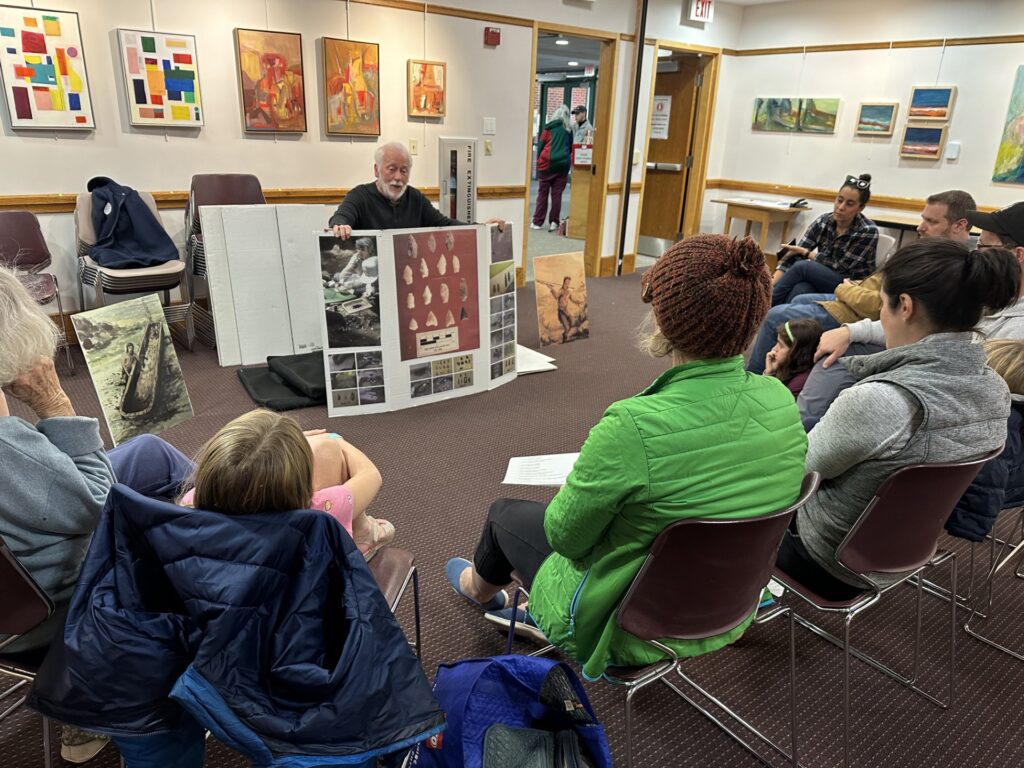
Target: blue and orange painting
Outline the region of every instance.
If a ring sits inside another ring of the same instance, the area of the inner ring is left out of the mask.
[[[901,156],[914,158],[935,159],[941,155],[945,132],[945,127],[914,126],[909,124],[905,129],[901,150]]]
[[[898,105],[894,103],[865,103],[861,105],[856,130],[857,134],[890,136],[892,134]]]
[[[956,92],[955,86],[937,86],[935,87],[915,87],[913,90],[908,114],[911,119],[946,120],[950,116]]]

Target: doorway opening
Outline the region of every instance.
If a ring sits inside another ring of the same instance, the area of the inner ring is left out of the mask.
[[[537,30],[529,194],[526,227],[526,280],[533,280],[533,257],[585,250],[591,202],[590,185],[594,139],[601,128],[596,114],[603,40],[543,30]],[[556,118],[560,115],[568,118],[567,126]]]

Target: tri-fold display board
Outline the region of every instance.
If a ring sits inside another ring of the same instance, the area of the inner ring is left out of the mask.
[[[260,364],[270,355],[301,353],[323,348],[330,417],[396,410],[491,389],[515,378],[516,319],[514,265],[501,248],[492,249],[492,229],[481,225],[444,228],[354,232],[350,238],[337,238],[322,229],[331,212],[327,206],[208,206],[201,209],[212,308],[220,365]]]

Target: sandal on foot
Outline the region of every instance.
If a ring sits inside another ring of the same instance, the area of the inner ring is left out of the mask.
[[[363,555],[365,561],[370,561],[379,550],[393,541],[396,533],[395,525],[388,521],[367,515],[367,520],[371,526],[372,534],[370,541],[357,542],[357,547]]]
[[[460,577],[465,568],[472,568],[472,563],[466,559],[457,557],[449,560],[445,567],[445,575],[449,584],[456,593],[474,605],[488,611],[496,610],[504,607],[508,599],[507,593],[503,590],[499,591],[495,596],[488,601],[483,603],[472,598],[463,591],[460,586]]]

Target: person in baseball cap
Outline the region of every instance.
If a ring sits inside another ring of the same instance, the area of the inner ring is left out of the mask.
[[[979,243],[980,247],[994,247],[1001,246],[1009,248],[1024,248],[1024,201],[1013,204],[991,213],[987,213],[976,210],[966,212],[966,220],[972,225],[984,231]],[[986,232],[996,236],[1001,242],[984,242],[993,239],[983,237]]]
[[[588,133],[592,136],[594,128],[587,118],[587,108],[583,105],[578,105],[572,109],[571,114],[575,117],[573,128],[573,144],[579,144],[590,143],[587,141]]]

